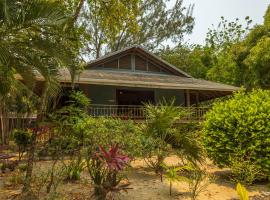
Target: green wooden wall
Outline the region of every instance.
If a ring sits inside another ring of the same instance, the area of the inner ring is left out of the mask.
[[[117,104],[116,99],[116,91],[117,89],[136,90],[143,90],[154,91],[155,95],[155,101],[157,102],[162,101],[163,98],[167,100],[170,100],[174,98],[175,100],[176,105],[184,105],[185,101],[184,91],[182,90],[161,89],[141,88],[118,87],[114,86],[110,86],[92,85],[81,85],[80,87],[90,99],[91,100],[91,104],[98,104],[115,105]]]

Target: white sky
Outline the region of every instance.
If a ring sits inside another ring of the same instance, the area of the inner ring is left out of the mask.
[[[263,17],[268,5],[270,4],[270,0],[184,0],[184,4],[187,5],[191,3],[195,4],[193,15],[195,18],[195,26],[191,35],[185,37],[189,43],[198,44],[203,44],[208,28],[212,27],[212,23],[216,27],[220,21],[220,17],[223,16],[230,21],[239,18],[243,22],[245,17],[248,16],[253,20],[253,23],[258,24],[263,22]],[[169,4],[172,4],[173,1],[175,2],[177,0],[173,0]]]

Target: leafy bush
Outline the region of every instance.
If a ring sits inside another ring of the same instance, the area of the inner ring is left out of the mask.
[[[262,176],[263,176],[260,169],[259,169],[257,165],[250,161],[249,159],[245,160],[242,158],[230,158],[231,165],[232,175],[231,179],[237,183],[242,183],[240,184],[248,185],[252,184],[255,180]]]
[[[18,147],[19,153],[19,159],[20,161],[22,157],[24,152],[25,152],[28,146],[30,145],[32,136],[31,132],[27,130],[14,130],[13,135],[14,140]]]
[[[77,131],[82,132],[84,145],[88,150],[88,152],[95,152],[99,147],[99,145],[106,146],[110,146],[113,144],[117,144],[121,147],[122,151],[126,153],[130,158],[134,158],[141,155],[141,133],[140,128],[131,121],[124,121],[119,119],[103,118],[96,118],[88,117],[77,124]]]
[[[232,166],[231,157],[242,158],[246,161],[248,159],[258,167],[266,174],[270,175],[270,97],[270,92],[262,90],[254,90],[251,92],[246,92],[242,90],[242,91],[235,93],[233,97],[223,102],[219,102],[215,103],[211,111],[206,114],[206,120],[204,124],[204,128],[203,142],[209,156],[215,163],[222,167],[225,166]]]

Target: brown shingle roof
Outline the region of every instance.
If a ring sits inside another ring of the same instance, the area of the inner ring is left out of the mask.
[[[219,83],[204,80],[192,78],[178,76],[172,75],[154,74],[142,73],[129,72],[102,70],[84,70],[80,75],[77,80],[74,81],[77,83],[88,84],[103,85],[120,86],[133,87],[152,88],[175,89],[205,90],[216,91],[235,91],[240,88],[236,87]],[[63,70],[59,78],[61,82],[70,82],[70,76],[67,72]]]

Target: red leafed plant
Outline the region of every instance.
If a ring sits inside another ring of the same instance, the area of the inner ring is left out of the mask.
[[[124,167],[128,164],[129,160],[130,160],[128,156],[127,156],[120,154],[118,145],[116,144],[117,145],[112,145],[109,151],[107,151],[100,145],[99,147],[102,154],[101,156],[103,157],[107,164],[110,170],[120,171],[124,169]]]
[[[94,154],[87,162],[88,170],[93,181],[95,185],[95,189],[94,194],[99,200],[103,200],[108,198],[110,199],[114,199],[115,194],[123,191],[127,192],[127,190],[132,188],[127,187],[131,184],[127,183],[120,183],[123,179],[122,172],[127,165],[131,158],[120,153],[120,148],[116,145],[112,145],[108,151],[99,144],[99,151]]]

